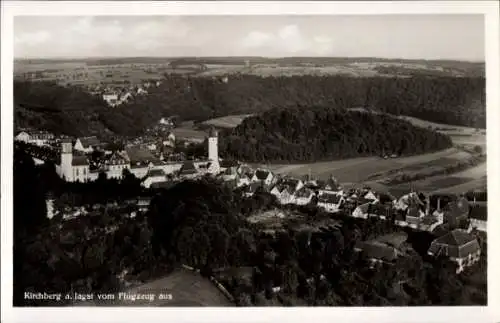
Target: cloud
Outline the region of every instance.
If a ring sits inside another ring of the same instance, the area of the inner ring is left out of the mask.
[[[260,50],[277,54],[278,55],[284,55],[305,54],[324,55],[331,52],[333,40],[329,37],[324,35],[316,35],[309,37],[303,34],[298,26],[291,23],[290,25],[286,25],[271,33],[255,30],[250,32],[239,42],[239,46],[244,50]]]
[[[51,39],[51,35],[48,31],[40,30],[42,31],[29,32],[21,33],[20,35],[16,35],[14,41],[16,46],[36,46],[44,43],[50,40]]]

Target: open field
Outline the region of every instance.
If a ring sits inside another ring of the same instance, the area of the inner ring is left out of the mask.
[[[141,306],[166,307],[199,306],[234,306],[217,287],[207,279],[196,273],[183,268],[177,270],[165,277],[124,291],[129,294],[156,294],[155,301],[143,300],[130,301],[124,300],[116,301],[100,301],[94,300],[94,302],[76,304],[82,306]],[[172,300],[161,300],[157,298],[161,294],[172,294]]]
[[[181,139],[190,139],[194,141],[202,141],[206,138],[207,134],[206,132],[193,129],[189,127],[177,127],[179,128],[174,128],[172,131],[176,137],[176,138]]]
[[[386,172],[405,169],[408,167],[415,169],[427,168],[433,160],[438,160],[438,163],[444,165],[466,157],[468,154],[455,148],[452,148],[438,152],[423,155],[389,159],[384,159],[377,157],[368,157],[326,162],[321,162],[310,164],[278,165],[270,165],[269,168],[278,174],[288,174],[296,176],[301,176],[309,174],[321,178],[326,178],[333,174],[340,182],[361,182],[369,180],[373,180],[375,175],[381,175]]]
[[[218,128],[225,128],[229,129],[234,128],[240,124],[246,118],[252,115],[248,114],[248,115],[244,114],[246,115],[232,115],[218,118],[212,119],[202,122],[202,125],[208,126],[212,126]]]
[[[475,64],[463,62],[390,60],[374,58],[296,58],[268,59],[260,57],[241,57],[229,58],[196,58],[194,63],[204,65],[205,69],[196,70],[169,67],[169,63],[175,58],[126,58],[104,59],[28,60],[15,60],[14,65],[14,73],[16,77],[27,77],[34,80],[55,80],[62,83],[95,85],[101,82],[110,84],[137,83],[144,79],[155,79],[171,73],[178,74],[188,73],[195,76],[216,77],[238,74],[249,74],[262,76],[321,75],[347,75],[355,77],[369,77],[373,76],[390,77],[407,77],[413,75],[432,75],[451,76],[484,75],[484,64]],[[248,61],[250,65],[246,66],[244,61]]]
[[[267,167],[278,174],[288,174],[294,176],[301,176],[309,174],[324,179],[332,175],[342,183],[353,186],[361,184],[366,184],[377,190],[390,192],[396,194],[410,190],[409,183],[400,184],[388,186],[379,181],[400,172],[427,173],[467,159],[473,155],[467,151],[454,147],[442,151],[421,155],[391,159],[384,159],[377,157],[358,158],[346,160],[305,164],[271,165]],[[461,193],[470,189],[483,188],[486,184],[486,162],[474,167],[451,175],[441,176],[432,176],[424,180],[411,182],[414,188],[427,191],[444,192],[454,192]],[[454,144],[472,150],[477,144],[486,152],[486,129],[478,129],[433,123],[411,117],[402,116],[398,117],[407,120],[417,126],[433,129],[450,135]]]

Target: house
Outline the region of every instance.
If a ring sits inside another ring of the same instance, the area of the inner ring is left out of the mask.
[[[136,204],[139,210],[139,211],[144,212],[148,211],[151,202],[151,198],[149,197],[139,197]]]
[[[412,205],[406,209],[406,221],[408,225],[412,228],[417,229],[419,226],[422,220],[425,216],[425,214],[422,210],[418,205]]]
[[[369,191],[365,193],[362,197],[367,200],[369,200],[373,202],[377,202],[379,200],[377,196],[376,197],[375,193],[370,190]]]
[[[108,178],[113,178],[120,179],[122,178],[124,169],[130,169],[130,162],[125,150],[122,152],[115,152],[105,161],[104,166],[105,164],[106,173]]]
[[[319,195],[320,194],[325,193],[342,193],[342,188],[341,186],[333,176],[332,176],[326,181],[316,181]]]
[[[91,153],[95,150],[100,146],[100,143],[96,136],[92,136],[90,137],[78,138],[75,143],[74,148],[77,152],[78,151],[85,153]]]
[[[318,201],[317,206],[323,209],[328,212],[333,213],[338,212],[344,200],[343,196],[339,194],[329,193],[323,193],[318,196]]]
[[[102,95],[102,99],[110,106],[114,106],[118,105],[119,99],[118,94],[114,93],[106,93]]]
[[[412,205],[419,205],[423,207],[424,203],[417,193],[413,192],[412,192],[399,198],[395,204],[395,208],[398,210],[406,211],[409,206]]]
[[[277,196],[279,203],[283,205],[295,203],[295,197],[293,189],[288,186],[284,186],[286,187],[282,190],[280,195],[278,196]]]
[[[478,231],[487,232],[487,205],[474,205],[474,203],[470,209],[469,218],[471,227],[477,229]]]
[[[369,202],[357,206],[352,213],[351,216],[356,218],[360,218],[367,219],[369,214],[370,202]]]
[[[261,182],[266,186],[268,186],[272,184],[274,177],[271,171],[261,169],[257,169],[259,170],[256,170],[251,179],[252,182]]]
[[[467,267],[472,265],[480,260],[481,251],[479,243],[475,237],[464,230],[460,229],[456,229],[434,240],[428,250],[428,254],[435,257],[442,256],[448,257],[452,261],[458,264],[457,273],[459,273]]]
[[[15,140],[27,143],[33,144],[39,146],[43,146],[54,140],[55,136],[52,134],[46,131],[21,131],[15,136]]]
[[[400,257],[408,255],[410,248],[406,246],[407,235],[404,233],[398,233],[396,234],[390,234],[378,237],[376,239],[365,241],[360,241],[354,246],[354,251],[358,252],[363,259],[370,261],[372,267],[373,266],[378,263],[393,264]]]
[[[168,132],[165,137],[163,141],[163,146],[165,147],[169,147],[173,148],[175,147],[176,139],[175,135],[171,132]]]
[[[306,205],[311,203],[315,194],[312,190],[306,187],[301,188],[295,192],[295,195],[294,204],[299,205]]]
[[[163,182],[167,181],[167,178],[165,173],[160,169],[151,169],[143,180],[142,185],[146,188],[150,188],[153,183]]]

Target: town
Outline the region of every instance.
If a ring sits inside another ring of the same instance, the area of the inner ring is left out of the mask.
[[[13,306],[82,306],[231,307],[304,306],[329,307],[390,306],[487,306],[489,296],[488,275],[488,203],[486,87],[484,52],[484,16],[466,19],[459,14],[444,20],[438,14],[419,21],[418,15],[403,19],[391,17],[353,18],[274,16],[156,16],[16,17],[13,93],[13,187],[13,280]],[[347,47],[333,35],[356,41]],[[358,35],[356,29],[366,21],[371,25]],[[463,26],[474,35],[464,42]],[[420,32],[423,41],[407,42]],[[413,32],[401,38],[407,25]],[[428,28],[431,22],[444,28]]]
[[[59,137],[44,131],[22,130],[16,136],[16,147],[28,153],[38,167],[53,162],[57,174],[63,181],[77,183],[97,181],[101,177],[121,181],[130,173],[139,181],[142,188],[140,195],[123,199],[108,200],[104,208],[111,212],[117,212],[122,217],[131,219],[148,214],[151,201],[157,193],[186,181],[200,181],[209,177],[234,191],[244,199],[251,199],[263,194],[271,197],[275,200],[271,207],[251,212],[246,221],[258,226],[263,233],[276,237],[281,232],[287,232],[282,223],[299,221],[312,209],[317,209],[320,215],[308,221],[308,225],[299,224],[297,231],[309,231],[309,236],[319,229],[342,225],[346,216],[363,221],[378,221],[394,227],[389,234],[376,235],[366,240],[357,240],[353,250],[374,266],[378,264],[394,264],[398,258],[413,257],[406,230],[417,232],[427,232],[434,237],[423,256],[434,258],[444,257],[456,264],[456,274],[475,267],[484,255],[484,240],[486,236],[487,221],[486,192],[465,192],[461,195],[439,194],[434,195],[412,190],[400,196],[394,196],[387,192],[378,192],[369,187],[345,187],[335,179],[334,173],[327,178],[315,178],[309,175],[298,178],[292,176],[276,174],[265,168],[254,168],[247,164],[222,158],[218,151],[218,131],[212,128],[208,131],[206,141],[208,154],[203,158],[191,159],[174,152],[177,142],[168,125],[153,144],[135,139],[122,150],[109,148],[109,144],[100,141],[95,137],[75,138]],[[62,224],[83,217],[99,216],[99,205],[79,205],[67,201],[62,202],[49,193],[46,197],[47,218]],[[102,231],[108,234],[117,230],[116,224],[111,224]],[[273,286],[274,293],[279,292],[283,287]],[[159,125],[170,124],[161,119]],[[230,294],[223,286],[218,283],[226,293]]]

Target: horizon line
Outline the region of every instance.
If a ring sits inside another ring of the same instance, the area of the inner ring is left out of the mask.
[[[441,58],[404,58],[392,57],[370,56],[251,56],[239,55],[217,56],[204,56],[186,55],[184,56],[63,56],[41,57],[14,57],[14,61],[37,60],[82,60],[105,59],[146,59],[150,58],[159,59],[171,59],[190,58],[194,59],[221,58],[245,58],[274,59],[301,58],[326,59],[324,58],[337,59],[370,59],[389,60],[412,61],[434,61],[438,62],[441,61],[475,63],[479,63],[486,64],[486,59],[478,60],[471,59]]]

